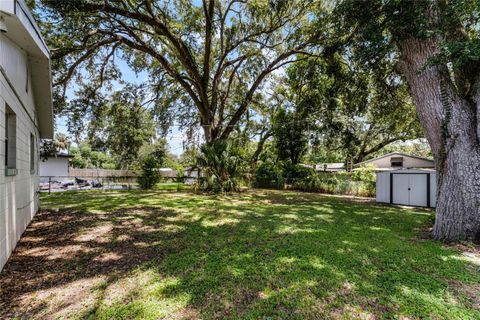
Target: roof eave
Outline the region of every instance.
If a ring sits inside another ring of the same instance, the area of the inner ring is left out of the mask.
[[[35,103],[36,114],[38,121],[38,128],[41,138],[48,139],[52,139],[54,135],[54,125],[51,72],[50,57],[50,53],[46,44],[41,35],[40,30],[23,0],[2,0],[0,4],[0,13],[7,15],[11,27],[8,32],[8,37],[28,53],[28,61],[31,72],[33,91]]]

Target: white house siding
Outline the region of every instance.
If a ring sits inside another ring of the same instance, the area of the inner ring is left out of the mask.
[[[39,137],[38,124],[34,103],[32,81],[28,81],[29,85],[28,94],[26,89],[27,77],[27,54],[7,38],[8,34],[0,34],[0,65],[2,69],[0,73],[0,183],[0,270],[1,270],[22,234],[38,209],[38,141]],[[5,113],[6,103],[16,113],[16,166],[18,173],[14,176],[5,176]],[[35,170],[32,174],[30,168],[30,134],[35,136]],[[15,87],[13,91],[11,86]]]

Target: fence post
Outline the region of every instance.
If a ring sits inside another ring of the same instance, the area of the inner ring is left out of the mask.
[[[49,175],[49,194],[51,194],[51,178]]]

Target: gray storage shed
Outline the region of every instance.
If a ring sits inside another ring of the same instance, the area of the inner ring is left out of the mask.
[[[392,170],[376,172],[376,201],[380,203],[386,203],[402,205],[425,207],[436,207],[436,171],[425,169],[400,169],[398,170]]]

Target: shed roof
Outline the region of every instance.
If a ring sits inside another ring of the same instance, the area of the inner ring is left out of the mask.
[[[436,171],[435,169],[431,169],[425,168],[419,169],[403,168],[400,168],[396,169],[391,169],[379,170],[375,172],[376,174],[383,173],[388,173],[392,172],[401,173],[436,173]]]

